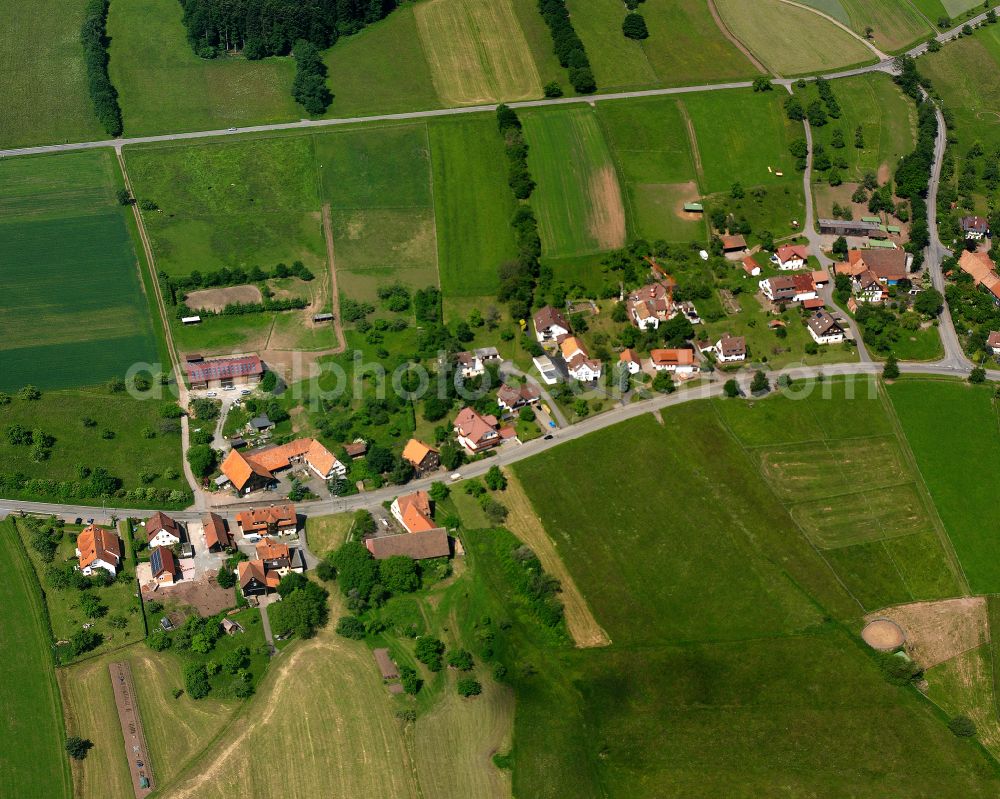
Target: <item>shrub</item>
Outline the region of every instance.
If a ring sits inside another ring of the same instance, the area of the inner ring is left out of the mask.
[[[78,736],[70,736],[66,739],[65,748],[68,754],[75,760],[81,760],[85,759],[89,751],[93,747],[93,743],[88,739],[82,738]]]
[[[445,649],[445,645],[438,639],[431,636],[421,636],[417,638],[414,653],[417,660],[427,666],[430,671],[435,672],[440,671],[442,667],[442,655]]]
[[[475,678],[469,677],[458,679],[456,686],[458,694],[463,697],[471,697],[481,694],[482,690],[482,686]]]
[[[957,737],[971,737],[977,735],[977,730],[974,722],[968,717],[964,715],[958,715],[951,718],[947,724],[949,730]]]
[[[470,671],[473,667],[473,656],[466,650],[460,649],[448,651],[447,662],[450,667],[463,671]]]
[[[625,18],[622,24],[622,31],[626,37],[635,40],[642,40],[648,38],[649,34],[648,29],[643,16],[637,13],[628,13]]]
[[[352,640],[360,640],[364,639],[366,632],[364,623],[359,617],[352,615],[341,616],[336,627],[337,634]]]
[[[170,637],[162,629],[158,629],[149,634],[146,640],[147,645],[155,651],[159,652],[170,648],[172,642]]]
[[[422,687],[423,681],[414,669],[406,666],[399,666],[400,680],[403,688],[406,693],[412,695],[416,695]]]
[[[184,668],[185,691],[194,699],[200,699],[206,697],[211,691],[207,670],[205,665],[196,663],[187,663]]]

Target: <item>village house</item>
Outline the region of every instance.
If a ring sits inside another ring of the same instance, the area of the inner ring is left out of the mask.
[[[624,364],[630,374],[638,374],[642,368],[640,359],[633,349],[627,348],[619,355],[619,361]]]
[[[540,399],[540,392],[538,388],[528,383],[524,383],[512,386],[507,384],[502,384],[497,393],[497,402],[500,408],[512,412],[526,406],[538,403]]]
[[[222,475],[216,482],[219,486],[231,485],[239,494],[243,495],[273,486],[277,481],[273,474],[253,460],[244,455],[236,449],[231,449],[224,460],[220,468]]]
[[[981,216],[963,216],[960,223],[961,228],[967,240],[980,240],[990,235],[989,220]]]
[[[987,347],[994,356],[1000,355],[1000,331],[991,331],[987,339]]]
[[[767,299],[776,304],[782,303],[787,304],[800,302],[818,297],[815,285],[810,275],[804,274],[798,274],[791,276],[778,276],[759,281],[759,287]]]
[[[563,358],[567,363],[578,354],[588,355],[587,351],[582,342],[576,336],[566,336],[560,343],[560,352]]]
[[[746,256],[741,260],[742,268],[747,275],[753,277],[761,275],[761,266],[750,256]]]
[[[776,251],[770,256],[770,261],[782,270],[795,270],[804,268],[807,262],[808,256],[808,247],[801,245],[791,245],[785,244],[778,247]]]
[[[485,374],[487,366],[491,363],[499,364],[502,360],[498,351],[494,346],[485,348],[479,348],[473,351],[460,352],[457,356],[457,364],[463,378],[469,379]]]
[[[845,334],[843,329],[827,311],[821,310],[811,315],[807,321],[807,326],[812,337],[816,343],[821,345],[839,343],[845,341]]]
[[[502,442],[497,419],[491,415],[483,416],[470,406],[461,410],[456,418],[454,425],[454,430],[457,435],[458,443],[471,453],[477,453],[496,446]]]
[[[203,525],[206,548],[212,552],[232,550],[235,546],[226,522],[222,517],[214,513],[209,513],[203,517]]]
[[[224,479],[221,484],[231,483],[238,493],[243,494],[273,485],[276,481],[275,473],[302,463],[315,475],[324,481],[346,477],[347,469],[328,449],[317,440],[309,438],[300,438],[283,445],[239,453],[234,449],[230,451],[220,468]]]
[[[446,530],[442,527],[410,534],[382,536],[365,539],[365,545],[377,561],[390,557],[400,555],[417,560],[443,557],[447,557],[451,554],[449,537]]]
[[[258,538],[269,534],[286,535],[292,535],[298,532],[298,522],[295,507],[292,503],[284,503],[237,513],[236,518],[237,524],[243,537]]]
[[[440,458],[438,450],[416,439],[410,438],[404,448],[402,454],[402,458],[411,464],[419,475],[425,474],[440,468]]]
[[[92,575],[96,569],[102,569],[114,576],[122,560],[123,554],[123,544],[120,538],[113,531],[91,524],[78,534],[76,545],[76,555],[79,560],[79,568],[84,575]]]
[[[676,349],[653,349],[650,353],[653,370],[675,373],[679,375],[689,375],[699,372],[699,367],[695,360],[693,350],[684,348]]]
[[[683,301],[675,304],[676,311],[681,312],[691,324],[701,324],[702,321],[692,301]]]
[[[908,277],[908,267],[911,257],[902,249],[880,249],[858,250],[849,250],[846,270],[838,264],[834,269],[839,273],[854,277],[866,271],[871,271],[883,285],[894,286],[900,281]]]
[[[199,355],[189,355],[185,360],[185,370],[192,389],[231,388],[237,385],[247,385],[259,382],[265,370],[264,364],[258,356],[253,355],[205,360]]]
[[[396,498],[390,507],[390,511],[394,518],[410,533],[422,532],[436,527],[432,519],[432,512],[431,501],[427,492],[419,490],[408,494],[402,495]]]
[[[853,278],[852,283],[853,292],[858,303],[879,303],[884,301],[888,296],[888,292],[872,271],[868,270]]]
[[[237,567],[237,578],[244,596],[264,595],[277,588],[281,578],[291,572],[300,573],[304,572],[304,564],[299,550],[291,548],[269,537],[265,537],[255,544],[255,559],[240,562]]]
[[[169,547],[180,543],[183,537],[183,532],[179,524],[172,518],[161,512],[157,511],[146,522],[145,530],[148,545],[151,549],[159,547]]]
[[[536,337],[540,343],[557,342],[563,337],[571,333],[572,329],[561,313],[550,306],[545,306],[534,314],[533,321]]]
[[[568,375],[581,382],[590,382],[600,378],[602,371],[602,362],[590,358],[589,354],[581,342],[574,335],[563,339],[560,345],[561,353],[566,364]]]
[[[658,329],[659,324],[667,320],[674,312],[671,299],[671,293],[667,286],[659,282],[653,282],[627,295],[626,300],[626,308],[628,316],[632,323],[641,330],[652,329]]]
[[[976,286],[981,286],[991,293],[996,303],[1000,304],[1000,280],[995,269],[995,265],[986,252],[974,252],[963,251],[959,259],[959,269],[971,275]]]
[[[266,572],[262,561],[254,559],[239,562],[237,568],[237,575],[242,594],[246,597],[264,595],[277,588],[281,578],[277,572]]]
[[[724,363],[744,361],[747,355],[747,351],[745,337],[741,336],[732,336],[727,333],[715,343],[713,349],[716,357],[719,362]]]
[[[157,547],[151,551],[150,562],[151,574],[153,581],[162,585],[173,585],[180,573],[179,565],[173,551],[165,547]]]

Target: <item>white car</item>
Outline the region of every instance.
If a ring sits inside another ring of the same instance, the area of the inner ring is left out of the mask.
[[[214,398],[218,396],[217,392],[209,392],[205,395],[210,398]]]
[[[450,479],[453,481],[457,481],[461,479],[462,477],[463,476],[459,473],[457,472],[450,475]]]

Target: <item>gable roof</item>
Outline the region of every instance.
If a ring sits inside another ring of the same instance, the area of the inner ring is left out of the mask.
[[[745,256],[741,261],[742,267],[747,274],[753,275],[754,272],[759,272],[761,268],[759,264],[750,256]]]
[[[261,541],[256,543],[255,548],[258,560],[264,560],[288,559],[290,554],[289,547],[285,544],[281,543],[270,537],[265,536]]]
[[[881,280],[898,280],[906,277],[906,251],[899,249],[887,249],[852,250],[848,252],[849,263],[853,266],[862,263]]]
[[[156,578],[164,574],[176,575],[178,568],[178,563],[173,553],[170,549],[162,547],[157,547],[152,550],[150,557],[150,564],[152,572],[152,576]]]
[[[535,313],[533,320],[536,331],[546,330],[553,326],[558,326],[568,331],[572,329],[561,313],[551,306],[547,305]]]
[[[193,383],[204,382],[215,379],[228,379],[236,377],[260,375],[264,372],[263,365],[258,355],[248,355],[236,357],[194,362],[186,362],[185,367],[188,378]]]
[[[843,330],[833,317],[826,310],[819,310],[810,316],[807,323],[817,336],[821,336],[839,333],[843,333]]]
[[[725,235],[721,236],[722,245],[724,250],[731,250],[746,249],[746,242],[743,236],[738,234],[736,235]]]
[[[280,575],[276,572],[266,570],[263,561],[259,560],[240,561],[237,567],[239,581],[241,589],[247,587],[251,581],[256,581],[270,588],[276,588],[280,581]]]
[[[396,500],[400,513],[405,518],[406,511],[414,509],[423,516],[430,517],[431,513],[431,504],[429,494],[425,491],[419,490],[408,494],[400,495]]]
[[[384,536],[366,539],[365,544],[374,557],[378,560],[397,555],[402,555],[417,559],[444,557],[450,555],[450,544],[447,532],[443,527],[434,529],[402,535]]]
[[[588,353],[582,342],[574,336],[567,336],[560,344],[561,353],[564,359],[570,359],[577,352],[582,352],[586,357]]]
[[[416,467],[420,466],[426,457],[432,453],[437,454],[437,450],[422,442],[412,437],[404,447],[402,454],[402,458]]]
[[[173,519],[160,511],[157,511],[147,520],[145,529],[147,536],[147,541],[150,541],[162,530],[179,539],[181,538],[181,532],[178,523]]]
[[[776,255],[781,263],[796,259],[807,260],[808,256],[808,247],[801,245],[793,245],[785,244],[778,247],[776,251]]]
[[[220,467],[221,471],[238,490],[242,490],[254,474],[269,482],[275,479],[272,473],[254,460],[247,457],[235,449],[231,449]]]
[[[123,552],[122,540],[111,530],[91,524],[78,535],[76,547],[80,550],[79,566],[82,570],[98,560],[116,566],[120,563]]]
[[[339,461],[322,443],[313,438],[304,456],[306,463],[313,467],[316,471],[324,475],[328,474]]]
[[[717,343],[722,355],[726,357],[732,357],[738,355],[746,355],[746,345],[744,336],[731,336],[727,332]]]
[[[619,360],[625,362],[630,363],[641,364],[641,360],[632,348],[627,348],[619,355]]]
[[[1000,348],[1000,332],[996,331],[991,331],[987,339],[987,345],[992,348]]]
[[[497,424],[495,417],[481,415],[471,407],[466,407],[461,410],[456,418],[455,425],[456,430],[464,437],[474,442],[479,442],[488,434],[495,431]]]
[[[654,365],[672,365],[681,366],[692,365],[694,362],[694,355],[693,350],[684,348],[679,348],[675,349],[654,349],[649,352]]]
[[[214,513],[208,513],[203,519],[203,524],[206,542],[206,546],[210,547],[217,544],[224,548],[229,548],[233,544],[231,536],[222,517]]]
[[[995,265],[986,252],[974,252],[963,251],[959,259],[959,268],[971,275],[976,285],[982,285],[1000,300],[1000,280],[995,271]]]
[[[285,526],[298,523],[294,504],[284,503],[263,508],[259,508],[241,512],[237,514],[237,521],[243,529],[264,529],[270,524]]]

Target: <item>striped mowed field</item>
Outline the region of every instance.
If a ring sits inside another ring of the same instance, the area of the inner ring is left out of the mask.
[[[449,105],[474,104],[498,100],[512,101],[541,97],[542,89],[539,74],[524,34],[517,20],[511,0],[431,0],[414,7],[416,23],[432,76],[434,86],[441,101]]]

